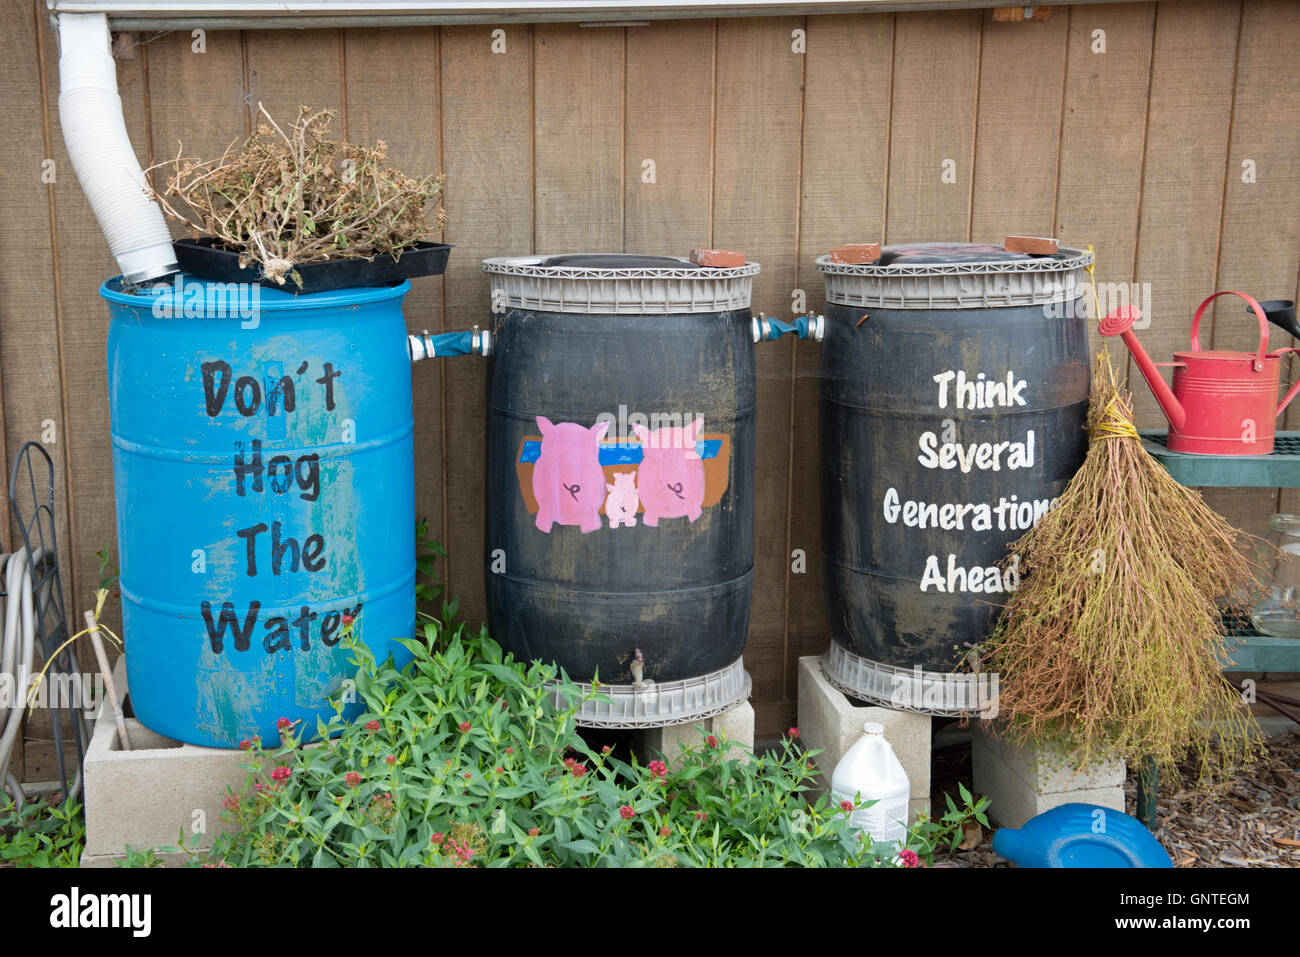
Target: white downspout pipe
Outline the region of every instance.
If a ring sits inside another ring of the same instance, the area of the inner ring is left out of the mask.
[[[145,177],[128,138],[117,82],[106,15],[60,13],[58,19],[60,46],[59,118],[70,160],[126,282],[139,283],[180,271],[173,253],[171,237],[160,208],[147,197]]]

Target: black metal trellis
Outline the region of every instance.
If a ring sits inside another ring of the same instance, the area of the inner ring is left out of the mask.
[[[20,530],[30,569],[35,625],[35,641],[44,661],[51,662],[45,678],[62,793],[66,802],[73,785],[68,773],[63,737],[62,719],[65,712],[71,715],[77,757],[76,779],[80,779],[86,747],[81,699],[77,683],[81,681],[81,670],[72,645],[60,650],[70,635],[63,595],[57,545],[55,509],[55,474],[52,459],[39,443],[29,441],[21,447],[12,469],[8,487],[11,510]],[[39,464],[34,462],[36,453],[45,461],[45,482],[38,481]],[[64,701],[59,689],[72,690],[71,701]],[[69,681],[52,681],[58,675],[69,676]],[[8,596],[10,600],[19,600],[21,596]]]

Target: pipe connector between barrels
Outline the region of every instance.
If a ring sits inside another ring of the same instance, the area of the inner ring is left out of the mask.
[[[473,330],[432,335],[426,330],[420,335],[408,335],[408,350],[412,363],[428,358],[473,355],[489,356],[492,352],[492,334],[487,330],[481,330],[476,326]]]
[[[761,312],[758,317],[752,318],[752,327],[754,343],[779,339],[784,335],[793,333],[800,339],[812,339],[816,341],[822,341],[825,329],[825,315],[800,316],[789,322],[764,316]]]

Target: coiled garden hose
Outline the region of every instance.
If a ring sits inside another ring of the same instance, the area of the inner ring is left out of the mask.
[[[12,752],[22,728],[27,692],[33,673],[36,632],[35,609],[38,603],[33,592],[31,569],[25,549],[12,553],[0,554],[0,573],[3,577],[4,594],[0,596],[0,620],[3,624],[3,634],[0,643],[0,681],[4,681],[3,696],[3,729],[0,733],[0,766],[3,770],[4,785],[20,808],[40,790],[64,790],[65,784],[60,782],[46,788],[36,789],[25,787],[10,767]],[[68,799],[75,798],[81,791],[82,775],[80,769],[66,793]],[[81,709],[73,709],[73,720],[82,722],[82,733],[88,737],[90,728]],[[38,564],[46,559],[46,549],[36,549],[32,558]],[[56,579],[46,576],[41,587],[48,590]],[[52,720],[61,720],[57,710]]]

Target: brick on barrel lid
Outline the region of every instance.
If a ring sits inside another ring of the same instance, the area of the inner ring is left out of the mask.
[[[690,254],[690,262],[697,266],[717,268],[727,268],[743,266],[747,263],[744,252],[693,248]]]
[[[853,244],[848,244],[835,247],[829,251],[829,260],[834,263],[855,264],[868,264],[878,261],[881,256],[881,244],[877,243]]]
[[[1033,255],[1056,255],[1059,250],[1059,243],[1056,238],[1019,236],[1007,236],[1004,243],[1004,249],[1009,252],[1023,253]]]

